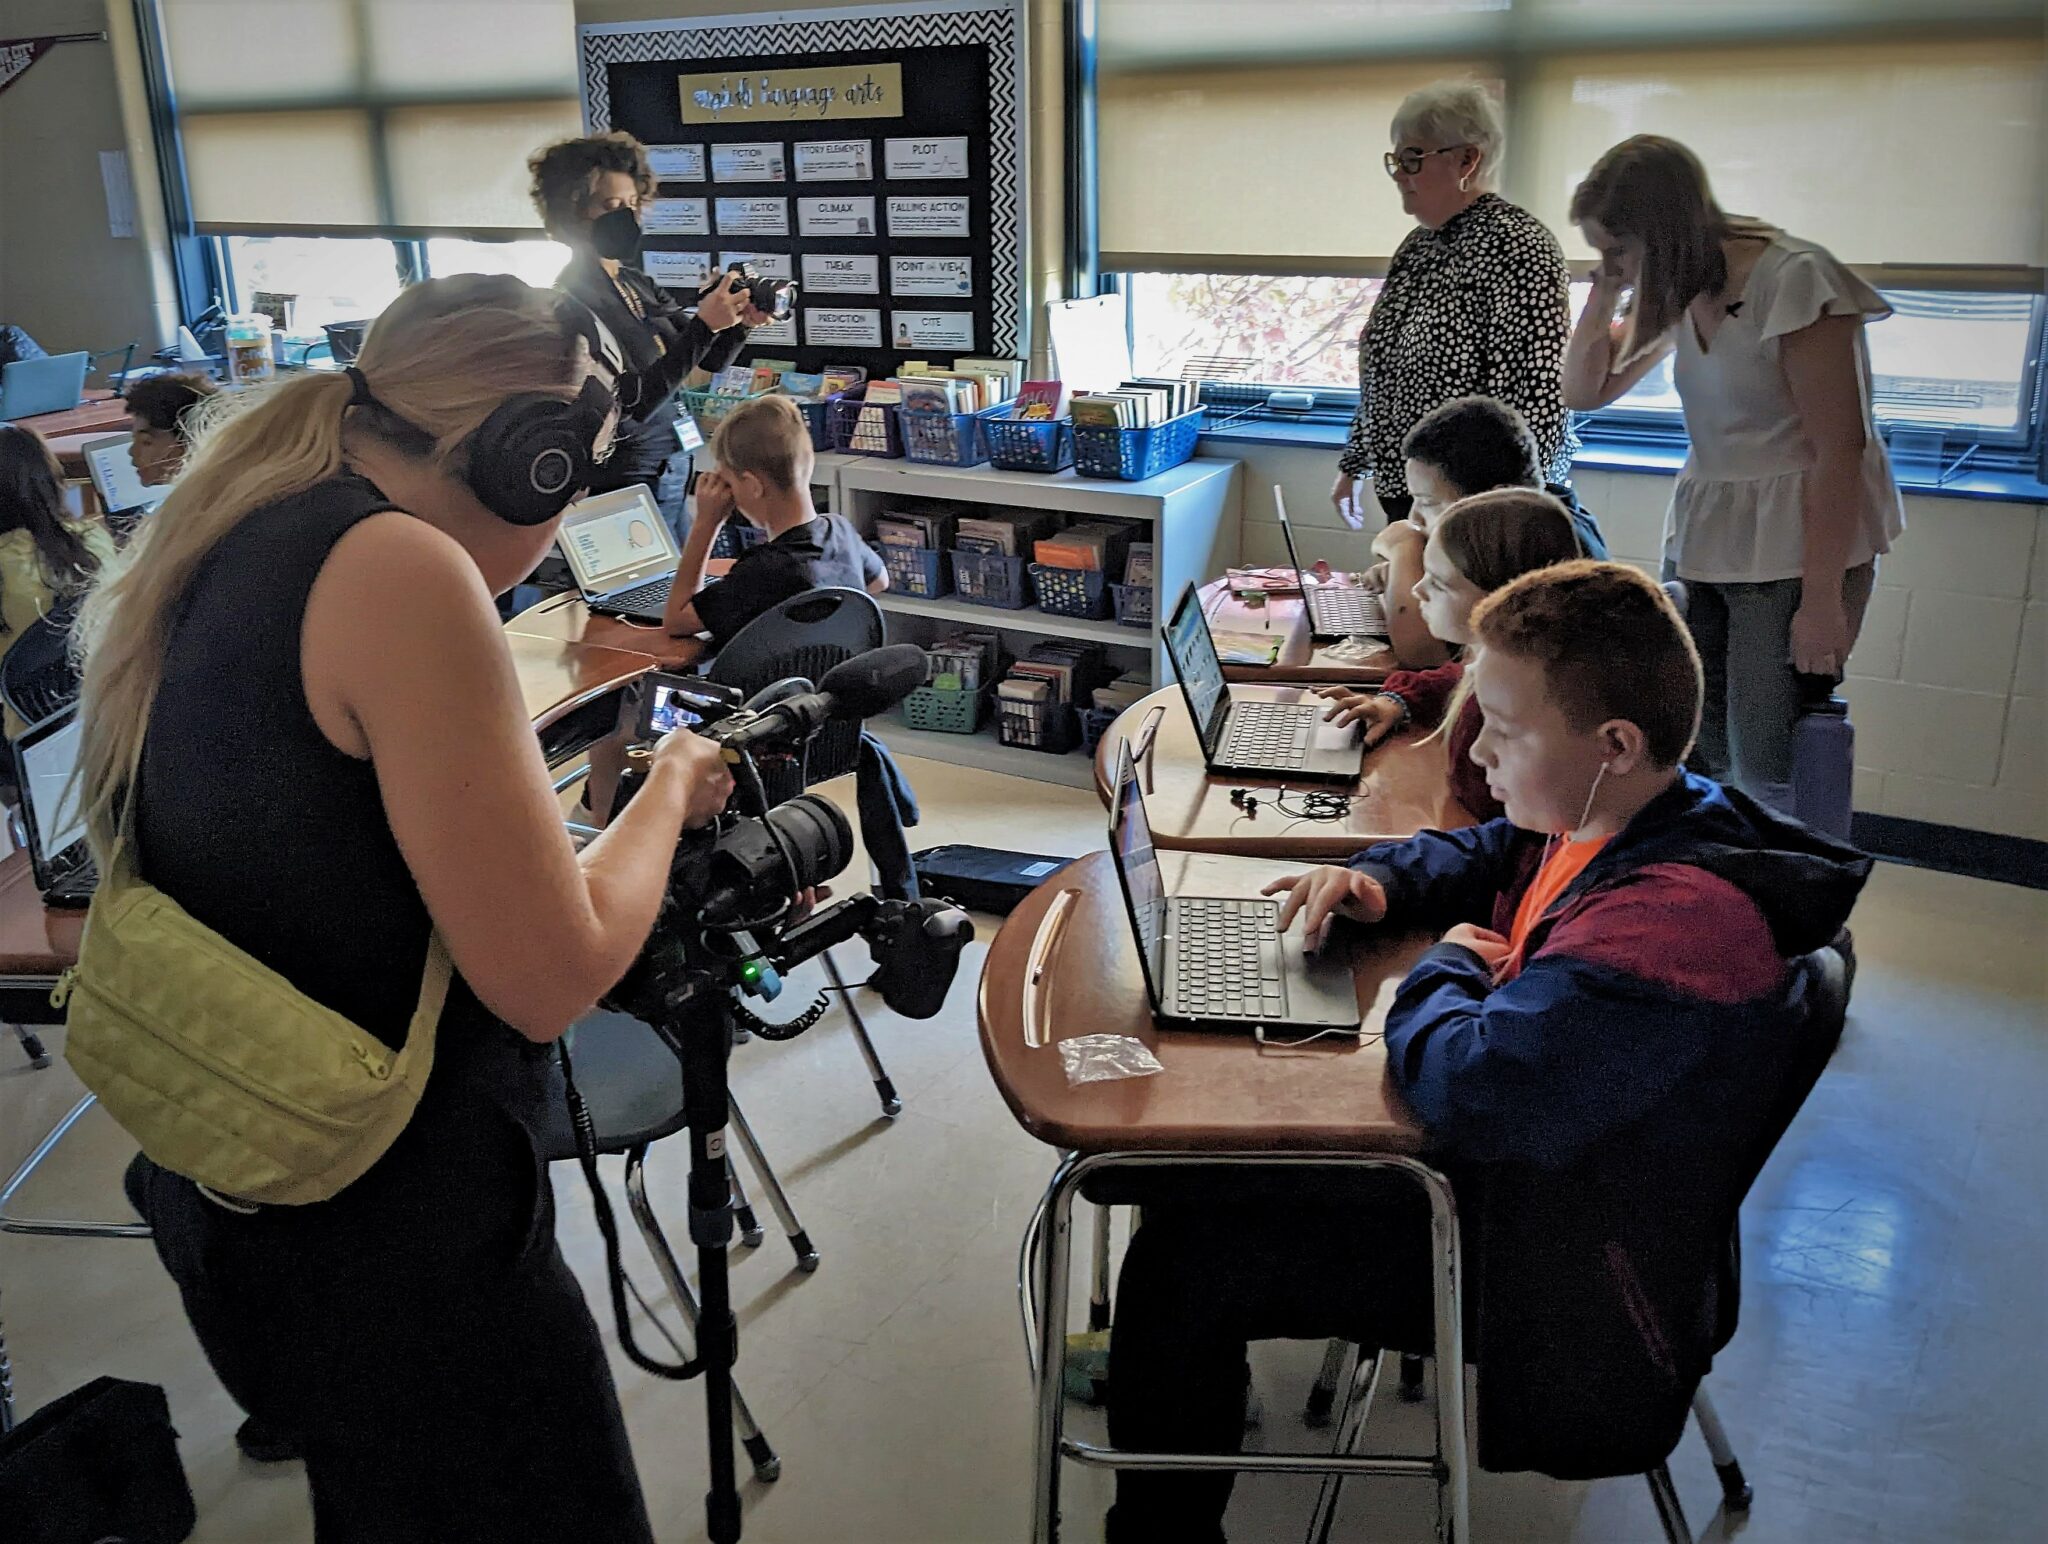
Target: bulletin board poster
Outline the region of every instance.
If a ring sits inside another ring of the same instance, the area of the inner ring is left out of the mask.
[[[1025,351],[1023,47],[1020,0],[922,0],[911,3],[582,26],[578,31],[585,117],[591,131],[622,129],[662,151],[662,193],[679,217],[669,232],[649,228],[644,258],[648,271],[679,272],[702,261],[701,207],[715,236],[741,237],[719,257],[742,245],[762,272],[788,274],[801,281],[794,337],[779,327],[770,352],[809,372],[842,362],[892,374],[906,359],[965,354],[1023,357]],[[887,315],[847,299],[856,295],[904,297]],[[743,358],[768,340],[756,334]]]

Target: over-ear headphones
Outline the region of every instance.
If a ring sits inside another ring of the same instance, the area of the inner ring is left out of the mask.
[[[521,527],[542,524],[556,516],[593,481],[598,460],[594,447],[617,400],[626,372],[623,352],[599,316],[572,296],[557,294],[554,307],[565,328],[583,339],[599,372],[587,379],[576,397],[568,401],[540,393],[520,393],[501,403],[464,441],[462,479],[485,507],[508,523]],[[360,371],[351,365],[352,405],[380,405]]]

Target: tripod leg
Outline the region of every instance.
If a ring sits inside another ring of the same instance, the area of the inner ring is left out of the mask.
[[[1307,1399],[1303,1419],[1309,1427],[1323,1427],[1331,1422],[1338,1386],[1344,1375],[1350,1356],[1350,1342],[1340,1337],[1332,1337],[1327,1344],[1318,1375]]]
[[[727,1163],[728,1181],[733,1194],[735,1222],[739,1229],[742,1243],[750,1249],[759,1247],[764,1238],[764,1233],[747,1197],[736,1165],[728,1155]]]
[[[734,1137],[764,1188],[771,1208],[789,1238],[799,1269],[807,1273],[817,1270],[820,1257],[762,1151],[736,1099],[730,1099],[728,1115]]]
[[[848,1014],[856,1041],[880,1100],[884,1114],[892,1118],[900,1114],[903,1106],[890,1078],[880,1059],[852,994],[847,988],[832,954],[827,949],[820,956],[825,971]]]
[[[644,1240],[668,1289],[694,1338],[700,1318],[698,1301],[687,1282],[646,1196],[643,1164],[645,1148],[636,1148],[629,1153],[626,1168],[626,1189],[630,1208]],[[769,1482],[779,1477],[782,1463],[755,1421],[735,1381],[732,1391],[734,1422],[758,1479]]]
[[[39,1036],[27,1026],[17,1023],[12,1026],[33,1068],[42,1069],[50,1065],[51,1058]]]
[[[13,1430],[15,1423],[11,1362],[7,1352],[4,1333],[4,1322],[0,1322],[0,1437]]]

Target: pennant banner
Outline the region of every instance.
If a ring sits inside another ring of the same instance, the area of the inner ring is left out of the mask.
[[[55,42],[56,38],[35,38],[0,43],[0,92],[11,85],[35,63]]]

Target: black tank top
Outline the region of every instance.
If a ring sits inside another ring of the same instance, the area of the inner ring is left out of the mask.
[[[360,521],[393,506],[368,482],[346,475],[264,507],[244,518],[202,562],[174,618],[144,747],[135,824],[138,871],[200,921],[284,976],[301,991],[394,1047],[402,1045],[416,1004],[432,923],[386,819],[373,764],[342,753],[320,732],[304,693],[300,641],[309,592],[335,544]],[[344,1196],[374,1189],[380,1171],[427,1157],[443,1180],[476,1183],[478,1162],[502,1174],[508,1121],[529,1130],[543,1083],[542,1052],[488,1013],[457,976],[438,1027],[434,1063],[418,1112],[391,1152]],[[531,1143],[517,1143],[530,1166]]]

